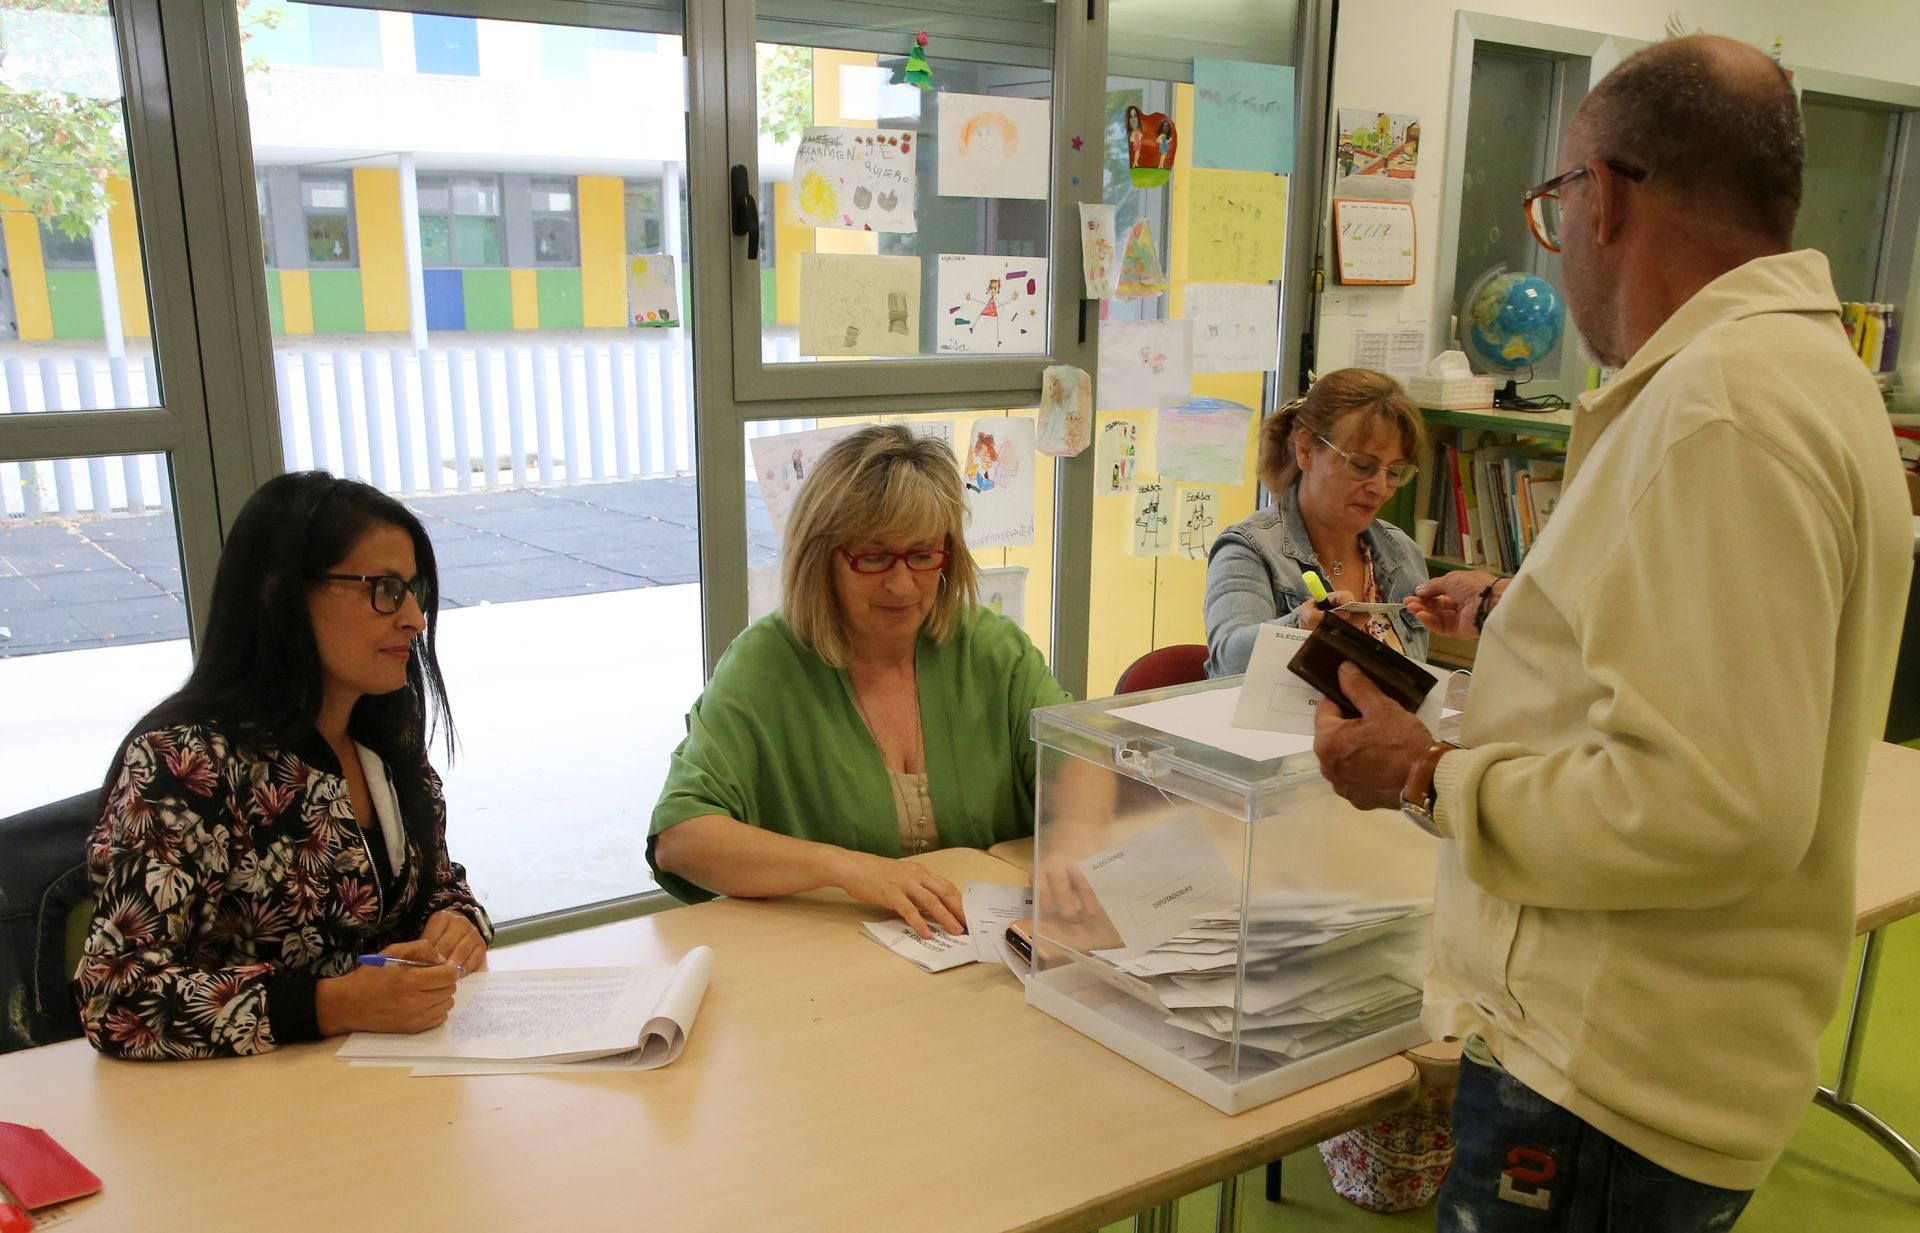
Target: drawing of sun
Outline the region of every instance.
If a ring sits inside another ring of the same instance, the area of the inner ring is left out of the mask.
[[[994,155],[1011,155],[1017,152],[1020,134],[1018,124],[1006,113],[999,111],[984,111],[968,119],[960,131],[961,148],[969,154]]]
[[[799,198],[800,210],[806,216],[814,218],[835,218],[839,212],[837,193],[831,182],[817,172],[808,171],[801,181]]]

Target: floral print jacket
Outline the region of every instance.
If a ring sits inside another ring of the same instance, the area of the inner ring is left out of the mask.
[[[446,908],[462,912],[490,939],[491,923],[446,851],[444,803],[439,779],[427,768],[424,785],[433,804],[434,876],[424,902],[404,875],[397,890],[383,886],[369,844],[383,842],[377,819],[357,826],[347,784],[329,747],[317,736],[290,749],[256,749],[209,726],[187,725],[142,734],[130,742],[87,850],[97,904],[77,978],[82,1024],[93,1047],[108,1055],[149,1060],[245,1055],[320,1036],[313,1006],[317,982],[352,970],[357,955],[418,937],[429,914]],[[426,857],[409,837],[406,870]]]

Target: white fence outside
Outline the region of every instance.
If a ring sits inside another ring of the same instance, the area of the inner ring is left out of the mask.
[[[695,466],[691,349],[682,329],[628,341],[544,341],[427,348],[277,348],[274,369],[281,437],[288,469],[319,468],[365,480],[396,496],[690,474]],[[22,519],[139,514],[171,507],[171,480],[164,456],[144,456],[0,463],[0,518]],[[154,406],[159,403],[152,357],[0,357],[0,414]],[[797,339],[787,334],[766,339],[762,352],[770,362],[797,359]],[[750,437],[812,428],[813,420],[789,420],[750,424]]]

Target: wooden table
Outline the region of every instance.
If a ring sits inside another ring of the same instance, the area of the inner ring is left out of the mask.
[[[1877,977],[1884,927],[1920,912],[1920,810],[1920,750],[1877,742],[1870,753],[1859,831],[1856,882],[1856,929],[1864,938],[1836,1085],[1816,1089],[1815,1101],[1868,1133],[1900,1161],[1913,1177],[1920,1182],[1920,1152],[1889,1125],[1852,1099]]]
[[[867,939],[858,922],[886,915],[823,892],[781,901],[724,901],[666,912],[496,952],[498,968],[668,963],[700,943],[716,951],[715,977],[684,1057],[658,1072],[430,1078],[336,1062],[332,1041],[248,1059],[152,1064],[106,1061],[78,1041],[0,1057],[0,1118],[44,1127],[106,1180],[105,1193],[69,1206],[74,1233],[126,1229],[301,1233],[308,1230],[714,1230],[1092,1230],[1404,1106],[1415,1093],[1415,1068],[1397,1056],[1234,1118],[1226,1116],[1025,1004],[1013,976],[984,963],[928,976]],[[1024,882],[1025,873],[979,852],[947,851],[923,859],[953,881]]]

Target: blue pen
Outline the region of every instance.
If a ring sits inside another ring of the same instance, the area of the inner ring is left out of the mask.
[[[397,966],[419,968],[431,968],[439,965],[399,957],[376,954],[364,954],[356,957],[356,963],[362,966],[375,967]],[[465,968],[455,964],[457,974],[465,975]]]

